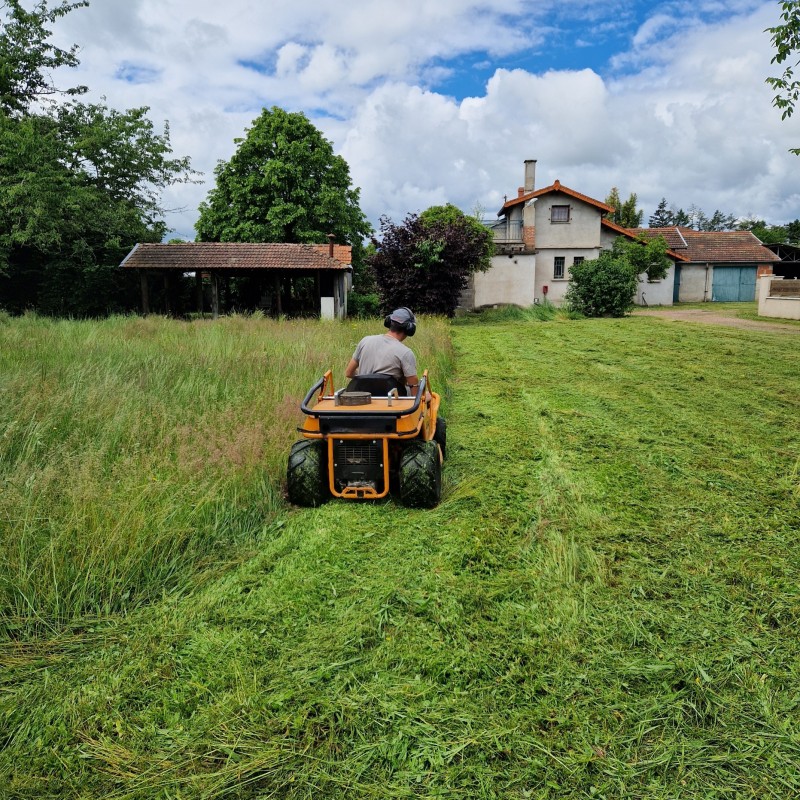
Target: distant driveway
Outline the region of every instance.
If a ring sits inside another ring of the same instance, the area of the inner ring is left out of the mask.
[[[800,334],[800,326],[785,324],[777,321],[771,322],[744,319],[734,316],[732,312],[718,312],[713,310],[697,309],[645,309],[633,311],[635,316],[651,316],[663,318],[672,321],[681,321],[724,326],[742,329],[769,331],[793,334]]]

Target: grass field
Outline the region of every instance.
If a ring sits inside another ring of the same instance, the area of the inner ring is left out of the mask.
[[[444,500],[433,512],[406,510],[389,502],[289,509],[280,495],[284,458],[299,421],[298,398],[325,367],[340,372],[357,339],[377,324],[287,323],[235,318],[212,324],[120,319],[97,323],[57,322],[0,318],[0,603],[0,797],[27,798],[412,798],[791,798],[800,792],[800,596],[798,589],[800,506],[800,350],[792,336],[636,318],[617,320],[510,320],[461,325],[426,319],[413,343],[445,396],[449,428]]]

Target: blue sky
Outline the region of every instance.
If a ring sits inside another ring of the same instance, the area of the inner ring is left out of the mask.
[[[660,3],[607,0],[366,0],[268,0],[94,0],[89,8],[76,10],[58,24],[56,39],[81,45],[81,74],[72,77],[115,107],[149,106],[155,122],[169,120],[175,154],[189,155],[206,182],[172,188],[165,197],[175,233],[191,239],[198,206],[212,184],[214,163],[227,158],[262,107],[278,106],[306,113],[348,162],[364,209],[374,223],[382,213],[397,218],[442,201],[495,214],[505,195],[515,194],[526,158],[537,158],[537,187],[556,180],[602,200],[613,185],[624,195],[636,192],[646,220],[663,196],[675,207],[697,207],[780,222],[800,217],[800,160],[787,152],[800,144],[800,118],[781,122],[764,79],[775,71],[766,27],[778,22],[778,3],[753,0],[670,0]]]

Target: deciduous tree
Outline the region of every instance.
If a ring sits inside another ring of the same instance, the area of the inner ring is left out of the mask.
[[[220,161],[215,169],[216,184],[200,207],[200,215],[196,228],[199,241],[324,243],[328,234],[334,234],[338,241],[359,248],[363,238],[371,233],[371,228],[359,206],[359,190],[352,186],[348,165],[342,157],[334,154],[332,145],[302,113],[293,113],[274,107],[263,111],[242,139],[237,139],[237,150],[228,162]]]
[[[422,312],[453,315],[462,292],[467,286],[472,273],[489,269],[493,244],[490,232],[475,219],[466,215],[453,205],[432,207],[420,215],[409,214],[400,226],[384,216],[381,220],[381,240],[370,260],[375,273],[384,309],[405,305]]]
[[[800,79],[795,77],[794,70],[800,63],[800,0],[785,0],[780,3],[782,22],[778,25],[768,28],[767,32],[771,34],[775,53],[770,63],[785,64],[783,73],[779,76],[766,79],[776,93],[772,103],[782,111],[783,120],[791,117],[800,98]],[[792,148],[791,153],[800,154],[800,148]]]

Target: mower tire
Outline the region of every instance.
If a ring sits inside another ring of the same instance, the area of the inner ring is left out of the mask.
[[[291,448],[287,468],[287,484],[288,498],[291,503],[298,506],[314,507],[324,504],[330,497],[326,469],[324,443],[319,441],[304,439],[294,443]]]
[[[434,508],[441,498],[441,466],[439,445],[434,441],[412,441],[402,452],[399,468],[399,493],[401,502],[406,506],[421,508]]]

